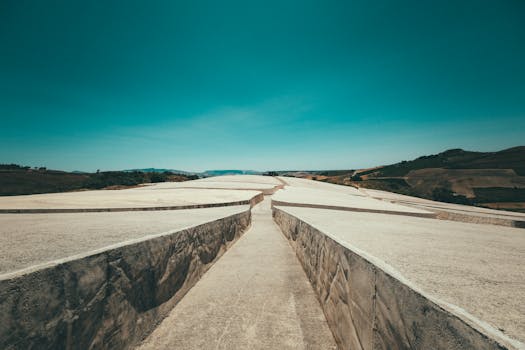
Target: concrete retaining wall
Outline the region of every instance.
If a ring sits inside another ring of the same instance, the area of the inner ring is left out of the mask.
[[[465,214],[457,212],[452,212],[433,209],[427,209],[427,210],[436,212],[436,218],[444,220],[456,221],[463,222],[481,224],[487,224],[505,226],[520,228],[525,228],[525,221],[515,220],[511,218],[500,218],[488,216],[480,216]]]
[[[413,203],[404,201],[385,200],[391,203],[429,211],[434,213],[436,219],[469,223],[484,224],[496,225],[520,228],[525,228],[525,220],[521,220],[510,217],[506,218],[502,217],[496,217],[495,215],[503,216],[502,214],[488,214],[479,213],[479,215],[473,215],[466,211],[462,214],[458,209],[457,211],[447,210],[442,210],[437,207],[428,205],[417,205]],[[384,199],[377,197],[372,197],[379,200],[384,200]]]
[[[197,281],[202,275],[247,228],[251,221],[251,213],[247,211],[180,231],[153,236],[115,246],[87,255],[56,262],[36,271],[16,273],[0,276],[0,349],[121,349],[128,348],[143,339]]]
[[[516,349],[506,339],[502,339],[486,327],[466,316],[439,305],[429,297],[411,287],[407,281],[361,252],[316,229],[308,224],[278,208],[273,208],[274,219],[290,242],[307,275],[320,302],[335,339],[341,349],[441,349],[445,350],[484,349]]]

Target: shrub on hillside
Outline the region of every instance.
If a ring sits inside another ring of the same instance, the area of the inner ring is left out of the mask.
[[[438,201],[451,203],[472,205],[470,204],[472,204],[470,200],[466,197],[462,195],[457,194],[450,190],[446,188],[440,187],[437,188],[435,188],[432,192],[432,199]]]

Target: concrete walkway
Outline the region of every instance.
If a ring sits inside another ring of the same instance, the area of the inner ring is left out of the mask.
[[[272,219],[270,205],[270,198],[268,197],[253,209],[252,226],[218,262],[209,270],[144,342],[139,349],[336,349],[335,343],[324,316],[310,284],[291,248]]]

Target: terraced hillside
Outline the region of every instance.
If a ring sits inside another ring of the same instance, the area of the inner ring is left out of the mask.
[[[407,195],[446,202],[476,205],[500,209],[519,211],[525,211],[525,145],[496,152],[473,152],[460,149],[452,149],[435,155],[423,156],[410,161],[404,161],[390,165],[360,170],[307,173],[306,177],[333,183],[394,192]]]

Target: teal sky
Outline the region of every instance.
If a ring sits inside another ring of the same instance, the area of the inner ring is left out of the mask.
[[[458,147],[473,150],[490,151],[525,144],[525,0],[402,1],[381,0],[371,1],[283,1],[146,1],[2,0],[0,4],[0,163],[13,163],[67,170],[84,170],[156,167],[190,170],[219,169],[329,169],[356,168],[395,162]]]

